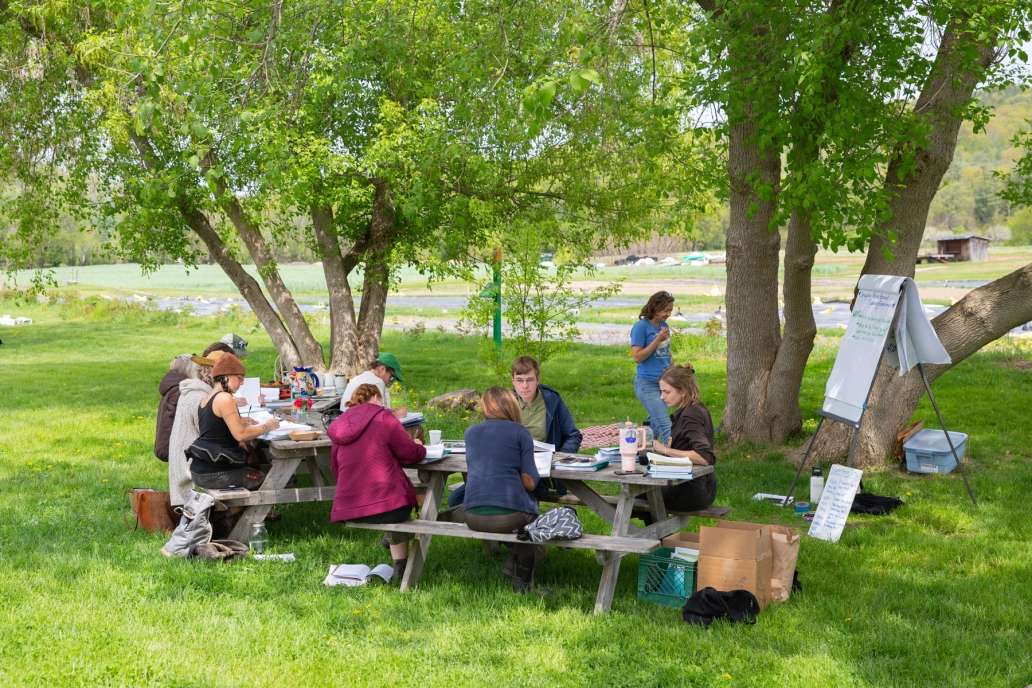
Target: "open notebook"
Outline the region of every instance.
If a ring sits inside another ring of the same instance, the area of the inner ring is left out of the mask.
[[[394,572],[393,567],[385,564],[381,564],[371,569],[364,564],[352,565],[343,564],[339,565],[331,565],[328,576],[324,580],[324,585],[331,586],[342,585],[352,587],[366,585],[373,576],[377,576],[385,582],[389,582]]]

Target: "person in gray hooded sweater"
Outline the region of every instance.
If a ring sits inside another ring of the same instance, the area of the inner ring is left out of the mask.
[[[183,505],[187,495],[194,487],[190,472],[190,460],[186,455],[186,449],[199,437],[198,412],[200,404],[213,390],[213,383],[211,373],[214,362],[223,352],[211,352],[211,358],[192,356],[187,378],[179,383],[179,397],[175,418],[169,440],[169,457],[168,461],[170,501],[173,507]]]

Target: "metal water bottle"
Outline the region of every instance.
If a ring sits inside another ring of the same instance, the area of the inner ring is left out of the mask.
[[[818,467],[813,467],[810,482],[810,501],[811,505],[815,506],[820,502],[824,487],[824,482],[821,469]]]

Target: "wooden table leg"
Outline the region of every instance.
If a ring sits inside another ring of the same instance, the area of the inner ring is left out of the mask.
[[[317,457],[313,456],[308,456],[305,460],[314,487],[322,487],[326,486],[325,480],[317,461]]]
[[[262,522],[272,507],[271,505],[247,506],[239,516],[236,524],[229,535],[229,539],[246,543],[253,524]],[[296,459],[289,459],[275,460],[259,491],[278,490],[284,488],[301,461],[300,457]]]
[[[615,555],[604,564],[594,610],[596,614],[607,612],[611,609],[623,554],[619,553],[610,553]],[[627,484],[622,484],[613,520],[612,531],[612,536],[626,536],[631,526],[630,520],[634,501],[634,493]]]
[[[646,493],[649,507],[654,524],[662,521],[668,517],[667,511],[660,487],[648,487]]]
[[[404,592],[418,584],[426,558],[432,536],[427,534],[417,534],[410,543],[407,567],[400,585],[400,591]],[[442,496],[444,492],[447,474],[439,472],[433,472],[430,477],[419,520],[436,521]]]

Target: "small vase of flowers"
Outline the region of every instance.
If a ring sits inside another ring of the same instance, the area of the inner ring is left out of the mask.
[[[312,406],[312,398],[300,397],[293,400],[293,405],[296,410],[296,422],[299,424],[308,424],[308,412]]]

